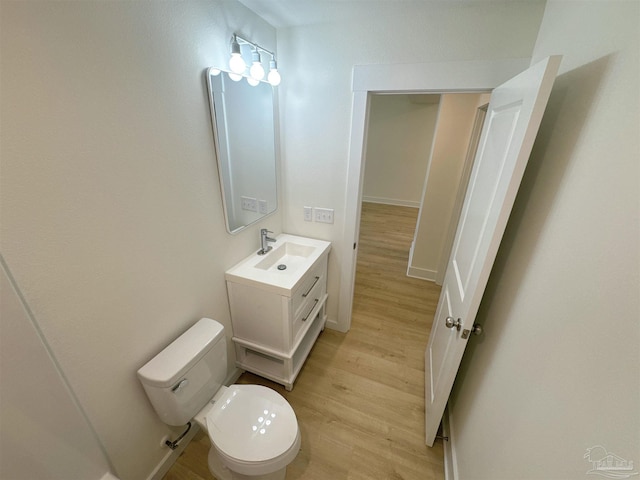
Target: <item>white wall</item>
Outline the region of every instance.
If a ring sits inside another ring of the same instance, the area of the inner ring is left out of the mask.
[[[385,64],[530,57],[545,2],[500,2],[376,2],[375,7],[367,7],[357,16],[335,23],[325,23],[278,29],[279,67],[287,81],[280,93],[285,212],[284,230],[340,243],[343,238],[346,180],[352,101],[351,80],[353,65]],[[329,261],[328,298],[327,312],[330,320],[336,320],[338,308],[337,302],[340,285],[340,263],[345,255],[352,255],[335,242]],[[335,208],[334,225],[303,222],[303,205]]]
[[[607,451],[634,462],[636,473],[640,466],[640,384],[637,370],[640,363],[640,226],[638,194],[640,190],[640,103],[639,32],[640,4],[636,2],[572,2],[548,0],[532,61],[551,54],[563,54],[564,59],[483,301],[478,318],[485,327],[485,338],[471,340],[452,396],[452,424],[459,479],[494,479],[586,478],[592,467],[583,456],[588,448],[601,444]]]
[[[366,166],[363,183],[363,201],[416,207],[420,205],[438,110],[439,95],[399,95],[372,95],[371,100],[366,150]]]
[[[223,271],[258,247],[258,231],[261,226],[280,232],[280,213],[234,237],[225,232],[203,70],[226,61],[230,35],[235,31],[275,50],[275,30],[235,1],[144,2],[2,1],[0,5],[1,153],[2,253],[53,353],[121,479],[145,479],[166,454],[159,441],[170,430],[157,419],[136,377],[136,370],[200,317],[208,316],[222,321],[230,338],[230,318]]]
[[[409,262],[409,274],[432,281],[437,280],[444,252],[449,253],[451,240],[449,234],[451,222],[457,224],[458,218],[454,218],[454,209],[459,188],[467,188],[460,185],[462,178],[471,135],[477,110],[483,101],[488,102],[487,94],[455,94],[442,94],[426,181],[423,192],[418,220]]]
[[[37,328],[22,302],[0,257],[0,323],[2,334],[0,338],[0,376],[3,386],[0,390],[0,423],[2,430],[0,437],[0,478],[8,480],[57,479],[99,479],[109,472],[110,467],[99,442],[76,402]]]

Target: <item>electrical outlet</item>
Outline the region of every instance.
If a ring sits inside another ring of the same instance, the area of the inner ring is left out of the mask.
[[[311,222],[313,219],[313,211],[312,207],[305,206],[304,208],[303,206],[304,216],[304,221],[309,222]]]
[[[263,214],[267,214],[268,212],[268,205],[266,200],[258,200],[258,209],[259,213]]]
[[[334,213],[334,209],[322,208],[314,208],[314,217],[316,222],[324,223],[333,224],[334,220],[333,217]]]
[[[256,212],[258,211],[258,207],[257,200],[256,198],[241,196],[241,206],[242,210],[246,210]]]

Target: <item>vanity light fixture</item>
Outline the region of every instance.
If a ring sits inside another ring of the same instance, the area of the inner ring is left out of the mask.
[[[233,33],[231,41],[231,57],[229,61],[229,65],[231,72],[228,72],[229,77],[234,81],[238,81],[244,76],[250,85],[255,86],[265,78],[265,69],[262,63],[261,53],[268,54],[271,58],[269,65],[269,72],[266,80],[273,86],[278,86],[281,82],[281,76],[277,69],[277,65],[275,53],[268,50]],[[247,65],[245,60],[242,55],[241,45],[247,45],[252,47],[251,58],[252,63],[247,76]]]

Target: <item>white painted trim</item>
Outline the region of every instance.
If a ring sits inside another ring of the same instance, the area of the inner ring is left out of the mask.
[[[189,443],[200,429],[198,425],[192,420],[192,427],[186,436],[181,441],[175,450],[171,450],[166,447],[168,451],[163,458],[149,476],[146,480],[161,480],[166,474]]]
[[[364,202],[389,205],[409,207],[412,208],[420,208],[420,202],[414,201],[397,199],[393,199],[381,197],[377,197],[363,196],[362,201]]]
[[[101,480],[120,480],[110,472],[106,472],[100,479]]]
[[[337,330],[344,332],[350,329],[357,249],[352,248],[358,238],[361,207],[362,189],[369,104],[369,92],[380,92],[405,93],[410,92],[433,93],[456,92],[474,92],[491,90],[527,68],[531,62],[528,58],[481,61],[387,65],[354,65],[352,87],[352,114],[346,188],[343,237],[340,251],[342,252],[338,309]]]
[[[339,331],[338,325],[338,321],[336,319],[328,318],[327,319],[325,323],[325,327],[333,330],[337,330]]]
[[[406,273],[409,277],[421,279],[435,282],[437,274],[437,271],[433,270],[416,267],[409,266]]]
[[[447,407],[443,416],[442,422],[443,434],[444,437],[448,437],[448,440],[443,440],[444,460],[444,472],[445,480],[457,480],[458,477],[457,466],[455,451],[455,446],[452,425],[452,420],[449,408]]]

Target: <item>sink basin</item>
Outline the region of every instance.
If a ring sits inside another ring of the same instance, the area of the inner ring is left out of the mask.
[[[327,255],[331,247],[330,242],[286,234],[281,234],[276,238],[276,242],[271,243],[272,249],[265,256],[254,253],[224,273],[227,281],[259,287],[265,290],[284,295],[289,297],[304,275],[322,256]]]
[[[287,241],[273,250],[261,261],[255,267],[265,270],[274,269],[281,271],[287,269],[294,269],[306,263],[305,261],[316,249],[311,246]]]

